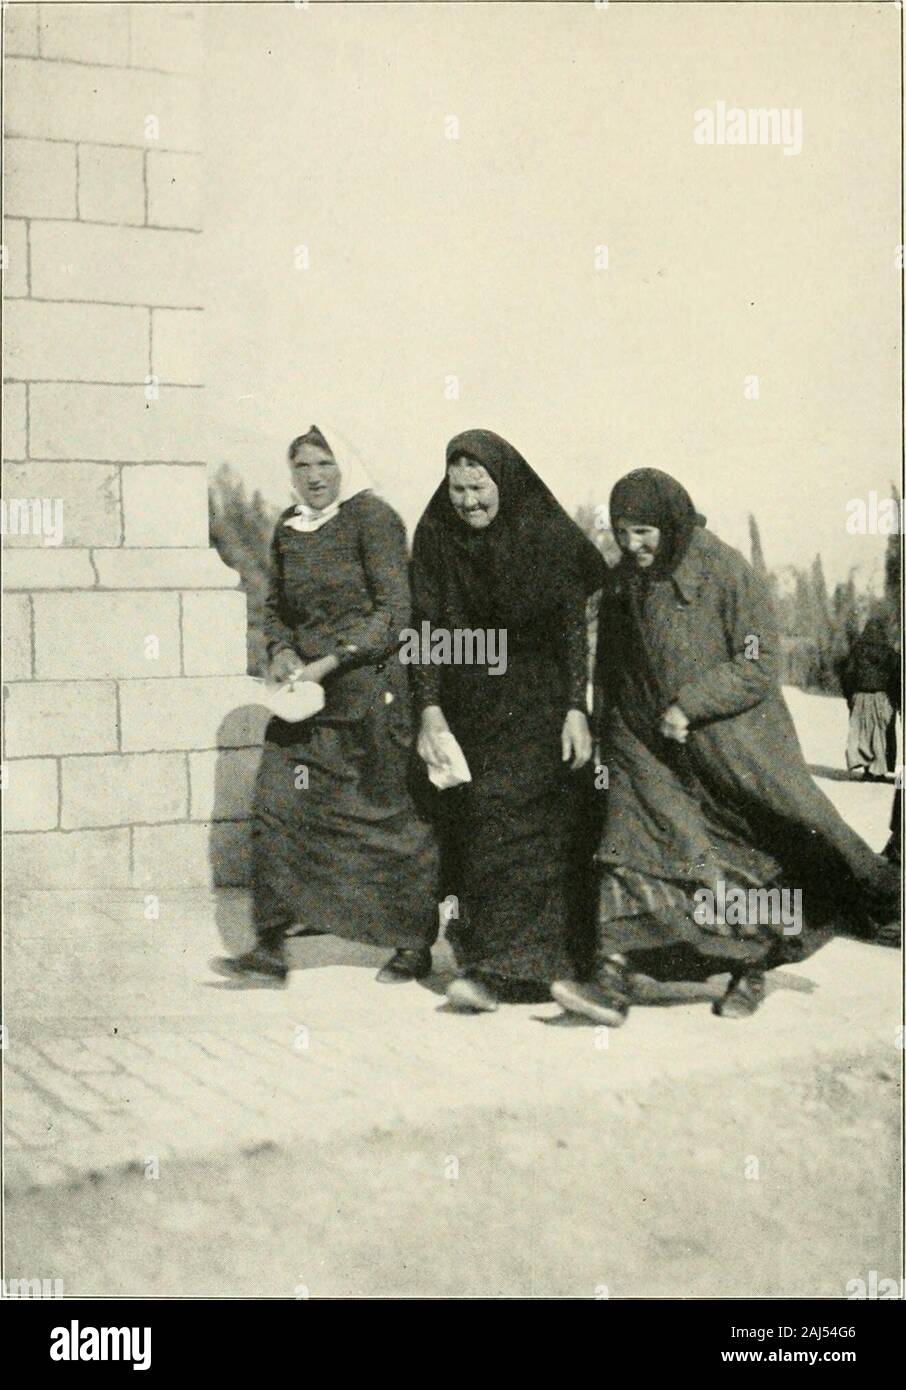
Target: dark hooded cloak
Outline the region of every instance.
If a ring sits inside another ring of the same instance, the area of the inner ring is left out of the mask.
[[[416,527],[413,554],[414,621],[445,629],[503,628],[507,637],[507,670],[501,675],[477,665],[413,666],[417,707],[439,705],[464,752],[473,777],[471,785],[437,794],[436,804],[444,854],[446,891],[457,898],[460,916],[450,933],[462,966],[501,989],[533,990],[542,998],[550,981],[574,970],[590,927],[578,902],[582,853],[579,837],[589,828],[580,811],[587,782],[583,774],[569,771],[562,761],[561,734],[568,710],[586,710],[588,681],[587,597],[601,585],[606,567],[600,555],[518,451],[490,431],[474,430],[456,436],[446,448],[447,465],[462,455],[484,467],[499,489],[499,512],[485,529],[472,530],[452,508],[445,476]]]

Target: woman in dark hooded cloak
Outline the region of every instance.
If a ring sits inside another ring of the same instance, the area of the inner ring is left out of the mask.
[[[742,556],[708,531],[683,486],[657,469],[639,469],[617,482],[610,499],[611,524],[623,554],[602,593],[598,633],[601,755],[610,775],[605,826],[596,857],[600,875],[596,966],[590,981],[559,980],[551,992],[567,1009],[612,1026],[623,1022],[631,997],[630,967],[680,980],[730,972],[730,986],[715,1012],[737,1018],[753,1012],[764,995],[763,971],[786,961],[806,958],[838,926],[868,934],[899,919],[899,875],[846,824],[811,778],[776,678],[776,628],[767,589]]]
[[[413,553],[413,601],[416,620],[446,632],[494,631],[505,654],[505,670],[484,664],[414,665],[416,704],[422,715],[418,750],[430,768],[444,765],[444,735],[451,731],[465,754],[472,783],[437,793],[445,886],[457,901],[458,917],[449,931],[463,974],[449,986],[451,1003],[476,1011],[496,1008],[498,999],[548,998],[550,983],[565,970],[575,970],[582,954],[581,838],[589,823],[582,815],[584,779],[577,774],[592,754],[586,711],[589,681],[586,600],[603,582],[603,559],[517,450],[490,431],[472,430],[454,437],[446,449],[446,473],[415,530]]]

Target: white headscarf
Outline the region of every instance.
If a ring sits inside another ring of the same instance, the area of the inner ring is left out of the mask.
[[[374,486],[360,457],[353,447],[332,427],[325,432],[315,425],[310,425],[298,438],[305,439],[311,434],[311,443],[326,444],[339,469],[340,477],[340,488],[337,498],[324,509],[315,509],[298,500],[294,511],[283,523],[295,530],[305,533],[314,532],[334,518],[344,504],[362,492],[374,490]]]

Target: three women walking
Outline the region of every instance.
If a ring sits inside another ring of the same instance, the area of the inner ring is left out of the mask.
[[[274,533],[264,635],[273,677],[324,686],[324,708],[302,723],[271,719],[257,779],[253,841],[253,949],[215,967],[250,984],[286,981],[285,937],[296,927],[395,948],[378,979],[404,981],[429,974],[440,898],[453,906],[448,934],[459,968],[446,993],[454,1007],[480,1014],[505,1001],[557,999],[566,1010],[600,1023],[619,1025],[631,1005],[636,971],[678,981],[729,972],[730,984],[714,1011],[725,1017],[748,1016],[764,997],[764,971],[807,956],[841,926],[868,936],[899,921],[899,872],[850,829],[811,779],[777,681],[777,638],[768,594],[742,556],[709,532],[682,485],[655,469],[635,470],[611,494],[611,525],[623,556],[612,571],[515,447],[489,430],[467,430],[447,445],[445,472],[415,531],[410,584],[403,524],[371,491],[352,459],[314,426],[293,441],[288,454],[297,502],[282,515]],[[505,659],[400,662],[400,646],[413,622],[460,652],[457,635],[496,634]],[[595,721],[589,728],[588,599],[599,589]],[[445,791],[429,791],[426,770],[441,784],[451,769],[451,734],[468,764],[468,780]],[[596,785],[606,768],[607,795],[592,790],[590,761],[597,740]]]

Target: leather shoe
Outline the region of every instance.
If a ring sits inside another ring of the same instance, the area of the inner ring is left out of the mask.
[[[387,983],[403,982],[423,978],[430,974],[432,966],[431,950],[425,946],[418,948],[399,948],[381,969],[376,977],[378,982]]]
[[[282,951],[273,951],[259,946],[237,957],[219,957],[211,960],[211,968],[217,973],[228,978],[242,981],[249,984],[261,984],[273,986],[285,985],[289,971]]]

